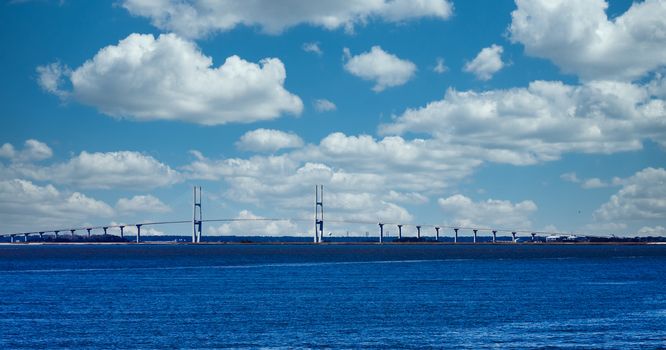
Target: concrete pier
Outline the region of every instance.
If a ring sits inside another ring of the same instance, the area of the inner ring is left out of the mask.
[[[440,227],[435,227],[436,233],[436,241],[439,241],[439,233]]]
[[[495,243],[496,243],[496,235],[497,231],[495,230],[492,231],[493,237],[493,238],[492,242]]]
[[[455,235],[454,238],[454,243],[457,243],[458,239],[458,233],[459,229],[458,228],[454,228]]]
[[[473,243],[477,243],[477,234],[478,230],[477,229],[473,229]]]
[[[417,239],[420,239],[421,237],[421,226],[416,226],[417,230]]]
[[[383,230],[384,224],[382,223],[377,224],[379,225],[380,230],[379,243],[383,243]]]
[[[141,224],[137,224],[136,226],[137,228],[136,243],[140,243],[141,239],[141,235],[140,237],[141,232],[140,232],[142,224],[141,226]]]
[[[398,229],[398,237],[400,241],[402,238],[402,229],[403,225],[401,224],[399,224],[397,225]]]

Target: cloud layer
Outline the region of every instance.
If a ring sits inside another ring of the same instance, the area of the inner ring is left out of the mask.
[[[114,213],[113,208],[101,201],[89,197],[79,192],[62,192],[51,185],[41,186],[30,181],[17,179],[0,180],[0,213],[2,213],[2,233],[11,232],[11,230],[23,230],[27,228],[34,230],[45,229],[60,229],[66,226],[79,226],[84,222],[89,222],[96,219],[109,219]]]
[[[471,91],[461,92],[449,89],[444,99],[432,102],[421,108],[409,109],[389,123],[380,126],[380,134],[428,133],[437,140],[450,146],[465,146],[470,157],[495,162],[523,165],[558,159],[564,153],[572,152],[608,154],[623,151],[641,149],[643,140],[650,139],[666,146],[666,102],[653,95],[648,87],[634,84],[603,81],[592,82],[579,86],[571,86],[558,82],[534,81],[526,88],[518,88],[480,92]]]
[[[155,39],[152,35],[131,34],[116,45],[107,46],[81,66],[71,71],[56,64],[38,67],[39,81],[43,89],[63,98],[95,107],[101,112],[110,116],[142,120],[177,120],[207,125],[216,125],[230,123],[246,123],[277,118],[284,114],[300,114],[304,105],[299,97],[288,92],[284,87],[287,70],[278,58],[267,58],[257,64],[246,61],[237,56],[228,57],[220,67],[213,67],[212,58],[202,54],[196,45],[173,34],[164,34]],[[71,86],[71,90],[64,85],[61,81],[67,81]]]
[[[288,28],[302,24],[308,24],[332,30],[342,28],[349,32],[353,31],[354,26],[365,23],[370,20],[381,20],[391,22],[401,22],[426,17],[446,19],[452,14],[452,4],[446,0],[423,0],[419,1],[403,0],[376,0],[372,1],[360,0],[316,1],[305,0],[271,1],[248,0],[244,1],[223,0],[217,1],[195,0],[123,0],[120,4],[132,14],[149,18],[153,25],[163,30],[175,32],[187,37],[200,37],[216,32],[228,31],[240,25],[260,27],[266,33],[277,34]]]
[[[526,200],[515,204],[509,201],[489,199],[485,201],[474,202],[473,200],[460,194],[438,199],[438,204],[445,214],[449,215],[451,223],[457,225],[465,227],[487,227],[493,229],[512,228],[510,229],[526,228],[530,228],[531,224],[528,216],[537,211],[537,206],[532,200]]]
[[[666,220],[666,170],[659,168],[646,168],[627,179],[623,181],[623,187],[615,194],[595,212],[595,217],[600,221],[610,221],[614,222],[621,221],[652,220]]]

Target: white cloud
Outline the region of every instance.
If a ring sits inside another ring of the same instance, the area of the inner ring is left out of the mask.
[[[568,172],[570,173],[565,173],[560,176],[561,179],[568,182],[580,184],[581,188],[586,189],[591,189],[602,188],[621,185],[624,181],[618,177],[614,177],[609,181],[605,181],[601,179],[596,177],[585,179],[578,178],[577,174],[574,172]]]
[[[279,130],[267,129],[257,129],[248,132],[241,136],[240,140],[235,144],[239,149],[244,150],[258,152],[274,152],[281,149],[290,148],[298,148],[303,146],[303,141],[297,134],[285,132]]]
[[[91,198],[79,192],[61,192],[52,185],[40,186],[26,180],[17,179],[0,180],[0,220],[3,224],[3,230],[14,231],[30,231],[50,229],[59,229],[72,226],[77,227],[94,218],[108,218],[114,214],[114,210],[104,202]]]
[[[130,198],[121,198],[117,201],[116,208],[119,212],[126,213],[134,213],[138,212],[143,213],[163,213],[170,212],[171,208],[155,197],[151,195],[137,195]]]
[[[110,116],[140,120],[178,120],[207,125],[216,125],[230,123],[246,123],[277,118],[283,114],[300,114],[303,106],[299,97],[288,92],[284,87],[287,72],[282,62],[276,58],[267,58],[257,64],[246,61],[237,56],[228,57],[222,66],[212,67],[212,57],[204,56],[194,43],[184,40],[173,34],[163,34],[156,39],[151,35],[132,34],[115,45],[107,46],[81,66],[67,73],[61,68],[55,69],[53,65],[38,67],[42,87],[48,92],[89,105]],[[71,84],[71,91],[65,91],[58,82],[66,78]]]
[[[6,168],[0,168],[2,177],[7,178],[14,176],[18,176],[35,180],[52,182],[82,188],[108,189],[129,188],[152,188],[172,185],[182,180],[181,175],[176,171],[152,157],[138,152],[126,151],[99,153],[91,153],[84,151],[67,161],[46,166],[38,166],[31,164],[13,164]]]
[[[293,0],[288,3],[271,1],[241,1],[225,0],[217,1],[195,0],[124,0],[121,5],[132,14],[149,18],[153,25],[166,31],[172,31],[187,37],[200,37],[216,32],[228,31],[240,25],[260,27],[266,33],[277,34],[288,28],[302,24],[308,24],[325,28],[329,30],[342,28],[351,33],[355,25],[364,24],[370,20],[381,20],[389,22],[400,22],[427,17],[446,19],[452,14],[452,4],[446,0],[423,0],[419,1],[403,0],[377,0],[373,1],[359,0],[327,1]]]
[[[319,42],[307,42],[302,45],[302,49],[306,52],[308,52],[316,54],[320,56],[323,55],[323,51],[321,49],[319,45]]]
[[[438,198],[438,203],[442,210],[451,217],[452,224],[463,226],[467,226],[484,227],[498,229],[504,228],[509,229],[529,228],[531,224],[528,216],[537,211],[537,206],[532,200],[526,200],[515,204],[509,201],[489,199],[485,201],[475,202],[465,196],[457,194],[446,198]]]
[[[624,180],[622,188],[597,210],[594,215],[597,220],[604,221],[662,220],[666,220],[666,170],[659,168],[647,168],[638,172],[629,178]]]
[[[210,226],[207,231],[213,235],[253,236],[309,236],[311,233],[298,228],[296,224],[289,220],[267,220],[264,217],[258,216],[247,210],[242,210],[235,219],[240,220],[223,224],[219,226]]]
[[[380,46],[373,46],[370,51],[354,56],[349,56],[344,66],[345,70],[352,74],[365,80],[373,81],[375,84],[372,90],[379,93],[389,87],[403,85],[413,77],[417,69],[415,64],[407,60],[401,59],[394,55],[384,51]],[[349,50],[345,49],[345,56],[349,55]]]
[[[666,146],[666,101],[653,97],[645,86],[626,83],[602,81],[592,82],[579,86],[572,86],[557,82],[535,81],[526,88],[518,88],[480,92],[471,91],[461,92],[449,89],[443,99],[429,103],[425,107],[407,110],[388,124],[380,125],[379,131],[383,134],[427,133],[447,147],[455,146],[467,148],[468,156],[488,161],[522,165],[558,159],[565,152],[612,154],[616,152],[641,149],[643,140],[650,139]]]
[[[640,228],[637,232],[639,236],[666,236],[666,228],[662,226],[656,226],[652,227],[644,227]]]
[[[399,222],[408,223],[414,220],[410,210],[402,205],[416,206],[426,203],[430,194],[443,191],[454,183],[466,177],[481,162],[464,156],[464,150],[456,146],[444,147],[436,142],[424,140],[405,140],[400,137],[388,137],[378,140],[368,135],[350,136],[340,133],[332,133],[315,145],[310,145],[275,156],[253,156],[249,158],[208,159],[200,155],[184,169],[186,176],[193,179],[223,180],[227,200],[255,205],[279,217],[292,217],[297,212],[297,217],[310,218],[312,214],[312,187],[317,183],[325,186],[327,203],[327,218],[349,219],[370,222]]]
[[[21,151],[17,151],[12,144],[6,143],[0,147],[0,157],[9,159],[13,162],[28,162],[45,160],[52,157],[53,153],[50,147],[46,144],[37,140],[30,139],[25,141],[24,147]]]
[[[383,197],[386,200],[391,202],[413,204],[424,204],[429,202],[429,198],[417,192],[398,192],[391,189],[388,194]]]
[[[503,47],[493,44],[492,46],[482,49],[476,57],[472,61],[467,63],[464,67],[464,71],[474,74],[477,78],[477,79],[486,81],[491,79],[493,75],[504,67],[504,63],[502,60],[501,55],[503,52]]]
[[[591,179],[587,179],[582,183],[581,187],[585,189],[593,189],[607,187],[610,185],[597,178],[589,178]]]
[[[512,14],[512,21],[509,29],[511,41],[525,45],[526,54],[551,60],[565,72],[576,74],[586,80],[599,79],[615,79],[630,80],[638,78],[653,70],[663,66],[666,62],[666,20],[666,3],[662,0],[649,0],[634,3],[624,14],[610,20],[605,12],[609,4],[602,0],[573,1],[555,0],[516,0],[517,8]]]
[[[318,99],[314,101],[314,107],[316,111],[321,113],[322,112],[333,111],[337,109],[337,106],[332,102],[326,99]]]
[[[63,99],[68,97],[68,92],[61,89],[61,88],[66,82],[65,77],[71,76],[71,70],[67,67],[58,62],[56,62],[43,66],[37,67],[38,79],[38,83],[42,89]]]
[[[446,72],[447,70],[448,72],[448,67],[446,66],[443,58],[439,57],[436,60],[436,64],[433,69],[434,72],[441,74]]]
[[[575,172],[568,172],[570,173],[565,173],[561,175],[560,176],[561,179],[568,182],[575,183],[580,183],[581,180],[580,180]]]

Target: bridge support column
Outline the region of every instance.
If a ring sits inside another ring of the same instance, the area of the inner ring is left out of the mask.
[[[398,224],[400,225],[397,225],[398,229],[398,237],[400,241],[402,238],[402,229],[403,225],[402,224]]]
[[[136,225],[137,229],[136,243],[140,243],[141,239],[141,227],[142,225],[140,224],[138,224]]]
[[[103,227],[104,234],[106,237],[107,233],[108,227]]]
[[[496,235],[497,231],[495,230],[492,231],[493,237],[493,243],[496,243]]]
[[[532,238],[532,242],[535,242],[535,239],[536,233],[532,232],[534,233],[531,233]]]
[[[71,236],[72,237],[76,236],[75,235],[75,231],[77,230],[72,229],[70,230]]]
[[[124,227],[126,226],[119,226],[120,230],[120,237],[123,238],[124,238]]]
[[[379,243],[383,243],[383,230],[384,224],[382,223],[377,224],[379,225],[380,231],[379,239]]]
[[[91,228],[87,228],[86,231],[87,229],[87,237],[90,238],[91,236]]]
[[[459,229],[458,228],[454,228],[455,235],[454,238],[454,243],[457,243],[458,239],[458,233]]]
[[[55,237],[57,239],[59,235],[59,232],[61,231],[54,231]]]
[[[439,235],[440,227],[435,227],[436,233],[436,241],[439,241]]]
[[[421,233],[421,226],[416,226],[417,230],[417,239],[419,239],[420,241]]]
[[[15,235],[13,234],[11,235],[10,236],[10,243],[15,243]]]
[[[29,233],[24,233],[24,237],[25,243],[28,243],[28,239]]]
[[[512,232],[513,242],[514,243],[518,242],[517,241],[516,236],[516,232]]]
[[[43,241],[43,236],[45,232],[39,232],[40,240]]]
[[[473,239],[473,243],[477,243],[477,234],[478,230],[476,229],[473,230],[474,235]]]

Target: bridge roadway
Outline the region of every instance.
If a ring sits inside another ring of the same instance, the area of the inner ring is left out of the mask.
[[[403,238],[403,228],[412,227],[416,229],[417,238],[421,238],[421,228],[431,228],[435,230],[434,236],[439,242],[440,234],[440,229],[448,229],[453,231],[454,235],[454,242],[457,243],[459,231],[469,231],[473,232],[473,243],[477,243],[477,234],[480,232],[487,232],[492,233],[493,237],[492,243],[496,242],[496,237],[497,233],[511,233],[513,242],[517,242],[518,236],[531,235],[533,240],[537,235],[560,236],[572,236],[572,233],[552,232],[527,230],[513,229],[496,229],[485,227],[472,227],[429,224],[406,224],[386,222],[376,222],[356,220],[326,220],[327,223],[342,224],[371,225],[379,225],[379,242],[383,244],[384,232],[384,226],[393,226],[398,228],[398,238]],[[145,226],[152,226],[176,224],[193,224],[193,220],[177,220],[175,221],[145,222],[141,223],[91,226],[86,226],[70,228],[54,229],[35,231],[0,234],[0,238],[9,237],[12,243],[17,242],[16,238],[23,236],[24,242],[28,242],[28,237],[32,235],[39,235],[41,239],[47,234],[58,236],[62,233],[68,233],[73,237],[77,231],[86,231],[87,237],[91,236],[93,231],[103,230],[103,234],[108,234],[108,229],[119,229],[121,238],[125,235],[124,229],[128,227],[136,227],[136,243],[141,242],[141,228]],[[271,218],[235,219],[214,219],[200,220],[207,223],[218,222],[234,222],[257,221],[271,222],[280,221],[310,222],[312,220],[306,219],[291,219]],[[592,237],[587,234],[586,237]]]

